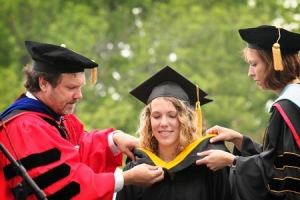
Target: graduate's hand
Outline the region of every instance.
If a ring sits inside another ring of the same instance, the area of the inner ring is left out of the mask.
[[[124,185],[132,185],[145,186],[149,186],[156,182],[157,182],[163,179],[164,175],[164,171],[163,171],[162,167],[157,166],[153,166],[146,164],[140,164],[142,165],[138,165],[127,171],[125,171],[123,172],[124,180]]]
[[[231,166],[233,162],[235,156],[230,153],[220,150],[209,150],[198,153],[197,154],[197,155],[203,157],[196,161],[196,164],[199,165],[205,164],[211,170],[215,171],[225,167],[227,166]]]
[[[139,142],[138,138],[135,137],[129,134],[127,134],[121,131],[115,131],[113,135],[113,140],[117,147],[132,160],[134,160],[134,156],[132,152],[132,149],[140,147],[139,146]]]
[[[217,136],[211,138],[210,141],[212,143],[219,141],[226,141],[231,142],[240,150],[241,150],[243,138],[242,134],[238,133],[240,132],[234,131],[234,130],[219,126],[215,126],[206,130],[205,134],[207,135],[212,134],[217,134]]]

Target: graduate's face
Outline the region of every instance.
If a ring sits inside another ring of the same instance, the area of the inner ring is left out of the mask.
[[[76,103],[82,98],[82,94],[81,89],[82,87],[85,83],[85,74],[82,72],[74,74],[61,74],[61,81],[55,88],[51,86],[48,82],[44,83],[42,87],[41,88],[43,92],[43,96],[42,96],[44,103],[54,110],[56,113],[62,116],[70,114],[74,111]]]
[[[151,125],[154,137],[157,139],[158,143],[159,149],[163,147],[168,148],[176,148],[179,142],[180,128],[180,123],[177,117],[177,111],[173,103],[162,98],[155,98],[151,103],[150,115]]]
[[[253,79],[258,86],[263,90],[267,90],[267,88],[264,83],[265,75],[266,77],[267,64],[262,60],[257,51],[257,50],[249,48],[246,51],[246,57],[247,61],[249,64],[248,76],[253,78]]]

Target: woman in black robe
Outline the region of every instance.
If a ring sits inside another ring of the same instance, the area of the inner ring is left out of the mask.
[[[146,104],[140,115],[140,122],[138,130],[141,148],[134,149],[135,161],[128,160],[124,170],[130,169],[142,163],[163,167],[165,174],[163,180],[148,187],[138,186],[125,186],[122,190],[117,193],[116,200],[231,200],[231,194],[228,176],[228,168],[224,167],[216,171],[212,171],[205,165],[196,165],[195,162],[199,158],[196,153],[210,149],[228,150],[222,141],[217,143],[211,144],[208,139],[214,137],[214,135],[202,137],[202,119],[200,107],[212,100],[205,98],[207,94],[171,68],[167,66],[132,91],[131,94]],[[200,105],[194,109],[192,105]]]
[[[300,200],[300,141],[299,137],[300,133],[300,86],[299,82],[300,68],[300,60],[298,54],[300,47],[300,34],[295,33],[273,26],[259,26],[261,27],[244,29],[239,30],[240,36],[248,43],[244,51],[244,55],[246,62],[250,64],[248,76],[253,78],[259,87],[263,90],[272,90],[278,97],[273,103],[269,110],[271,114],[264,136],[263,144],[261,145],[253,141],[249,138],[233,130],[218,126],[213,127],[207,130],[207,134],[215,133],[219,134],[210,141],[227,141],[232,142],[235,144],[233,155],[225,152],[221,152],[213,150],[199,153],[198,156],[207,156],[197,161],[199,165],[205,164],[213,170],[216,170],[225,166],[232,165],[232,179],[234,200],[238,199],[245,200],[284,200]]]

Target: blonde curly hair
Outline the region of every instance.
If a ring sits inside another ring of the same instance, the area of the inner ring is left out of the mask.
[[[199,138],[197,122],[197,115],[193,108],[190,107],[189,103],[183,101],[173,97],[157,97],[171,102],[175,107],[177,111],[177,117],[179,121],[180,125],[180,133],[179,144],[177,150],[178,155],[182,151],[191,143]],[[139,118],[139,125],[137,131],[137,135],[139,135],[141,147],[146,149],[152,152],[158,156],[158,142],[154,136],[152,131],[150,118],[151,108],[151,102],[141,111]]]

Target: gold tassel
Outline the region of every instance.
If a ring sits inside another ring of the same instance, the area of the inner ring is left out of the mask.
[[[198,86],[196,86],[197,100],[197,102],[195,104],[195,110],[198,117],[198,122],[197,122],[198,124],[199,134],[202,138],[202,114],[200,105],[199,96],[199,91]]]
[[[278,42],[281,36],[280,32],[280,28],[278,28],[279,37],[278,38],[276,42],[276,43],[273,44],[272,49],[273,59],[274,65],[274,69],[277,71],[283,71],[283,67],[281,54],[280,45]]]
[[[91,75],[91,80],[92,84],[96,84],[97,82],[97,68],[92,68]],[[66,45],[64,44],[59,45],[64,48],[66,48]]]
[[[92,68],[91,75],[91,80],[92,84],[96,84],[97,82],[97,68],[95,67],[96,68]]]

